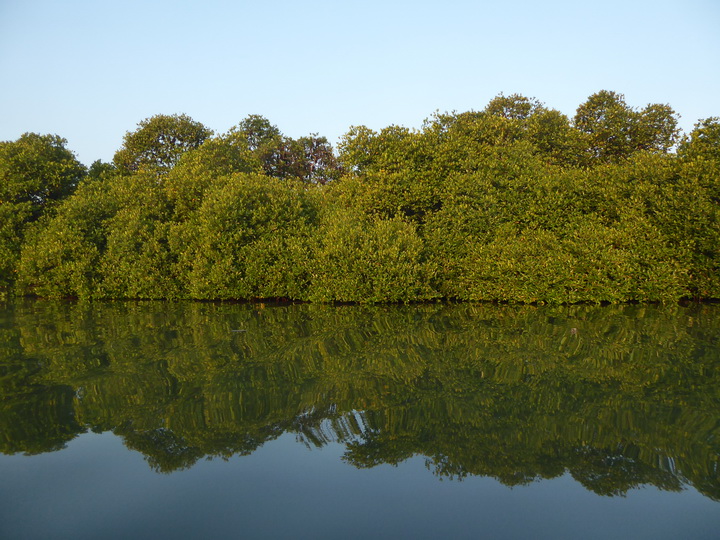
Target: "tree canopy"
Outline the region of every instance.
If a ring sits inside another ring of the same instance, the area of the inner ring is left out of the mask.
[[[87,173],[57,137],[29,134],[0,146],[2,288],[13,293],[90,298],[176,298],[239,299],[280,298],[329,302],[409,302],[442,298],[478,301],[573,303],[582,302],[672,301],[682,298],[720,298],[720,123],[717,118],[702,119],[691,133],[680,137],[676,114],[669,105],[628,106],[622,94],[604,90],[590,96],[571,119],[537,100],[517,94],[497,96],[480,111],[434,113],[418,130],[394,125],[375,130],[362,125],[351,127],[335,149],[318,133],[292,139],[262,115],[249,115],[226,133],[218,135],[185,115],[159,115],[142,121],[126,138],[111,164],[95,162]]]
[[[41,135],[33,133],[25,133],[16,141],[0,142],[0,203],[31,203],[35,217],[42,211],[42,207],[70,195],[86,173],[85,167],[77,161],[73,153],[66,148],[67,140],[55,135]]]
[[[185,115],[157,115],[140,122],[136,130],[125,134],[122,148],[117,151],[113,159],[115,166],[125,173],[152,171],[158,174],[166,173],[176,164],[184,153],[201,145],[213,132]]]
[[[587,101],[578,107],[574,120],[575,126],[589,137],[591,157],[600,161],[616,161],[625,158],[638,151],[646,151],[666,153],[679,141],[679,130],[677,126],[677,115],[671,107],[661,104],[651,104],[638,111],[628,106],[622,94],[603,90],[589,97]]]
[[[0,291],[10,286],[16,280],[16,267],[20,250],[28,225],[38,219],[46,212],[72,193],[86,174],[86,169],[65,146],[68,141],[56,135],[41,135],[33,133],[25,133],[16,141],[0,142]]]

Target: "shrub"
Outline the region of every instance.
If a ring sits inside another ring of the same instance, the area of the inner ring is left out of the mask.
[[[305,261],[308,251],[306,246],[316,215],[314,203],[301,184],[250,174],[236,174],[218,179],[209,188],[199,209],[185,222],[173,227],[171,242],[186,280],[187,289],[191,297],[213,299],[242,299],[280,297],[285,298],[299,298],[305,289],[307,280]]]
[[[351,210],[333,208],[325,215],[317,234],[317,243],[313,260],[312,285],[309,297],[315,301],[366,302],[405,302],[429,298],[433,295],[425,283],[424,266],[421,260],[422,240],[417,234],[415,226],[398,218],[386,219],[360,214]]]

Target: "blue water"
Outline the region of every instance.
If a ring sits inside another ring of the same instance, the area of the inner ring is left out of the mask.
[[[490,478],[471,477],[459,482],[442,480],[427,473],[423,457],[414,457],[398,466],[384,465],[362,471],[341,462],[344,446],[334,443],[320,449],[308,449],[289,434],[267,443],[253,455],[202,461],[190,469],[169,474],[153,473],[139,453],[126,449],[118,437],[107,433],[82,435],[71,442],[66,450],[37,456],[1,456],[0,461],[0,530],[3,538],[462,538],[716,538],[720,529],[720,505],[689,488],[679,493],[660,491],[652,486],[629,491],[625,497],[600,497],[584,489],[568,475],[511,489]]]

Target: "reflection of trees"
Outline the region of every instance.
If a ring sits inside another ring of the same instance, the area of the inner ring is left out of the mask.
[[[359,467],[401,462],[414,455],[425,455],[429,468],[439,476],[461,478],[471,474],[491,476],[510,486],[569,473],[587,488],[600,494],[617,495],[644,483],[675,491],[688,482],[709,496],[720,499],[718,426],[720,422],[720,309],[713,305],[659,308],[639,306],[541,308],[470,305],[428,305],[408,307],[338,307],[309,305],[276,307],[236,304],[107,304],[19,303],[10,305],[0,326],[1,448],[4,453],[52,451],[84,429],[111,430],[123,437],[128,447],[141,451],[154,469],[166,472],[193,465],[201,457],[247,454],[286,431],[296,433],[299,440],[313,447],[336,441],[346,444],[345,461]]]
[[[619,444],[616,448],[595,448],[589,447],[576,449],[571,459],[570,471],[575,479],[588,489],[602,495],[622,495],[628,490],[644,484],[651,484],[666,490],[679,491],[682,487],[682,479],[677,476],[674,471],[664,469],[656,464],[646,463],[639,459],[637,448],[631,445],[627,446]]]
[[[0,452],[11,454],[21,452],[30,455],[61,449],[79,433],[85,431],[74,419],[73,394],[71,388],[60,386],[44,386],[37,385],[19,395],[3,396],[0,406]]]
[[[0,318],[0,452],[10,454],[21,452],[28,454],[36,454],[63,448],[65,444],[83,430],[76,422],[74,416],[74,391],[70,386],[59,384],[46,384],[42,383],[43,362],[36,358],[24,356],[19,340],[19,334],[5,318]]]

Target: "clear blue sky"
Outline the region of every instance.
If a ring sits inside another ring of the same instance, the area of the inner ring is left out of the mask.
[[[681,126],[688,132],[698,119],[720,115],[720,0],[491,1],[266,1],[208,1],[0,0],[0,140],[14,140],[27,131],[62,135],[83,163],[111,160],[126,131],[133,131],[139,121],[156,114],[185,113],[221,134],[250,114],[262,114],[292,138],[316,132],[335,143],[354,124],[378,129],[394,123],[416,129],[435,111],[480,110],[499,92],[534,97],[569,116],[594,92],[605,89],[623,93],[629,106],[642,107],[649,103],[669,103],[681,116]]]

